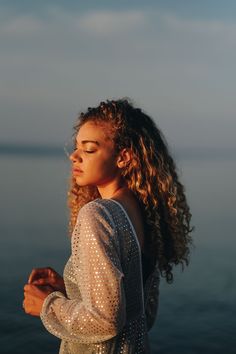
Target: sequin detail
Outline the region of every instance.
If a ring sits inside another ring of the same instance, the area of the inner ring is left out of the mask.
[[[72,254],[65,267],[63,276],[66,288],[67,298],[60,292],[56,291],[47,296],[44,302],[40,316],[44,325],[49,332],[61,339],[60,354],[151,354],[148,338],[148,332],[153,325],[157,314],[159,293],[159,272],[157,266],[148,278],[143,289],[142,278],[142,271],[140,249],[134,230],[124,211],[119,205],[112,200],[106,199],[97,199],[88,203],[80,209],[71,241]]]

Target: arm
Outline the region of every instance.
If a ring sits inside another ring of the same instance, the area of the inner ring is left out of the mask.
[[[159,302],[159,290],[160,276],[159,271],[156,264],[156,266],[154,270],[147,280],[145,285],[144,294],[144,300],[147,328],[148,332],[153,327],[157,315]]]
[[[55,292],[49,295],[44,302],[41,314],[41,318],[47,330],[59,338],[74,342],[89,343],[95,343],[107,340],[117,335],[122,329],[126,321],[125,300],[125,295],[123,285],[123,276],[119,256],[119,250],[113,223],[103,206],[96,203],[90,202],[80,209],[77,221],[72,238],[72,262],[74,272],[81,295],[82,301],[68,299],[60,292]]]

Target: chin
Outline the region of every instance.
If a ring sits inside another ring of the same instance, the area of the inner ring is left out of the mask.
[[[76,175],[74,177],[75,182],[80,185],[83,186],[81,185],[85,185],[84,184],[83,180],[80,176]]]
[[[80,176],[75,176],[75,181],[78,186],[83,187],[91,185],[91,183],[84,181],[83,180]]]

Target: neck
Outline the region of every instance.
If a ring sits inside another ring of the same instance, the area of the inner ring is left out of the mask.
[[[109,189],[107,185],[105,188],[98,187],[99,194],[101,195],[102,199],[109,199],[117,196],[125,192],[126,193],[130,192],[127,186],[124,182],[120,182],[120,183],[112,185],[109,186]]]

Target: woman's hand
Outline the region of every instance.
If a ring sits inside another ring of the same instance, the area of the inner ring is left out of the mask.
[[[28,284],[27,283],[24,287],[24,298],[23,307],[26,313],[31,315],[34,316],[40,316],[40,314],[44,300],[50,293],[54,291],[53,287],[47,286],[39,286]]]
[[[55,270],[50,267],[47,267],[43,268],[37,268],[33,269],[30,275],[28,280],[28,284],[49,286],[55,290],[53,291],[59,291],[63,293],[66,297],[66,291],[64,282],[63,277],[58,274]]]

